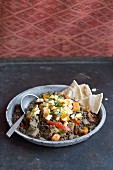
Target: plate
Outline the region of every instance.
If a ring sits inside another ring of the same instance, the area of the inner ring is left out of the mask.
[[[106,112],[105,108],[103,104],[101,104],[101,106],[100,110],[98,114],[99,114],[100,121],[97,127],[89,133],[85,135],[75,139],[70,140],[58,141],[49,141],[45,140],[35,139],[24,134],[17,130],[15,130],[16,133],[22,137],[30,142],[40,145],[42,145],[52,147],[62,147],[76,144],[84,141],[90,137],[98,131],[103,125],[105,121],[106,117]],[[7,107],[6,112],[6,119],[10,127],[12,126],[12,116],[14,109],[15,105],[21,103],[21,99],[24,95],[29,94],[34,94],[38,96],[39,95],[42,93],[53,92],[57,91],[58,92],[63,90],[69,86],[63,85],[47,85],[45,86],[40,86],[29,89],[19,94],[11,100]]]

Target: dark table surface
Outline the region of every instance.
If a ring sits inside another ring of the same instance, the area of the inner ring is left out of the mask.
[[[0,123],[0,170],[51,170],[76,170],[113,170],[113,61],[107,62],[79,62],[69,61],[65,62],[61,61],[50,62],[43,61],[43,60],[39,62],[35,60],[35,62],[29,62],[25,61],[23,62],[1,62],[0,65]],[[5,116],[5,111],[7,106],[11,99],[21,92],[32,87],[41,85],[52,84],[64,84],[68,85],[75,79],[79,83],[85,83],[89,84],[91,88],[97,88],[97,93],[103,92],[104,94],[103,103],[106,109],[107,113],[107,118],[105,123],[103,127],[94,135],[86,141],[76,145],[60,148],[52,148],[41,146],[36,145],[29,142],[19,136],[15,134],[9,139],[5,134],[9,128]]]

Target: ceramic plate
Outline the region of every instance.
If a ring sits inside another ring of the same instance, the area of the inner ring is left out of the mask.
[[[106,111],[102,103],[99,113],[100,122],[96,128],[86,135],[80,137],[75,139],[62,141],[49,141],[45,140],[35,139],[24,134],[17,130],[15,132],[22,137],[31,142],[36,144],[41,145],[52,147],[60,147],[72,145],[79,143],[86,140],[87,139],[98,131],[103,125],[105,121],[106,117]],[[16,104],[20,104],[21,100],[22,97],[27,94],[34,94],[38,96],[39,95],[42,93],[50,92],[61,91],[68,87],[69,86],[63,85],[47,85],[45,86],[40,86],[29,89],[21,93],[15,97],[11,100],[7,107],[6,114],[6,118],[8,123],[11,128],[12,124],[12,116],[14,109],[14,108]]]

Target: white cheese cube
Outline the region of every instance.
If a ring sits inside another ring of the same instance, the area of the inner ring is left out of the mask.
[[[52,115],[47,115],[49,116],[45,117],[46,120],[50,120],[52,117]]]

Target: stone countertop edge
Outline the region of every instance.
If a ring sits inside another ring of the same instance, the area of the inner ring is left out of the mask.
[[[113,63],[113,56],[111,57],[104,57],[100,56],[102,57],[39,57],[35,58],[37,57],[33,58],[35,57],[29,58],[18,57],[16,58],[0,58],[0,63],[7,63],[5,64],[9,63],[13,64],[14,63],[20,64],[27,63],[32,63],[30,64],[35,63],[81,63],[79,64],[86,63]]]

